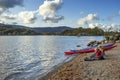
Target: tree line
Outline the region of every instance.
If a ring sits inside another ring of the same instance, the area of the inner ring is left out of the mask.
[[[80,27],[72,30],[66,30],[60,33],[61,35],[65,35],[78,36],[101,36],[114,35],[115,33],[119,33],[118,32],[112,31],[104,31],[103,29],[96,27],[92,29],[90,28],[84,28]]]
[[[39,34],[34,31],[28,29],[22,28],[17,28],[10,26],[0,26],[0,35],[35,35]]]
[[[83,28],[81,27],[70,30],[65,30],[61,32],[45,32],[39,33],[29,29],[30,28],[17,28],[9,25],[9,26],[4,25],[0,25],[0,35],[58,35],[73,36],[102,36],[113,35],[118,32],[110,31],[104,31],[104,30],[97,27],[93,28],[94,29],[88,28]]]

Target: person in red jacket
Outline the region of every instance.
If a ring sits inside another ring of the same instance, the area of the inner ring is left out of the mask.
[[[83,60],[87,61],[100,60],[104,60],[104,53],[105,55],[104,48],[100,45],[95,49],[95,53],[94,54],[89,57],[91,58],[87,58],[87,57]]]
[[[105,59],[104,58],[104,53],[105,55],[104,49],[100,44],[97,49],[95,51],[95,58],[99,60]]]

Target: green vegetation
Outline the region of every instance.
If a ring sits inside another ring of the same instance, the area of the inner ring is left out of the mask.
[[[35,35],[39,34],[31,30],[23,28],[16,28],[12,26],[8,25],[10,26],[2,25],[0,27],[0,35]]]
[[[110,35],[108,36],[113,35],[117,32],[109,31],[110,32],[106,31],[106,32],[103,30],[97,27],[93,28],[94,29],[89,28],[85,28],[79,27],[81,28],[77,28],[73,30],[66,30],[60,33],[62,35],[70,35],[75,36],[73,35],[80,36],[100,36],[104,35],[105,36]]]
[[[6,25],[0,24],[0,35],[58,35],[73,36],[110,36],[115,34],[119,32],[109,31],[104,31],[104,30],[97,27],[93,28],[94,29],[89,28],[85,28],[79,27],[81,28],[76,28],[69,30],[65,30],[61,32],[40,32],[42,33],[34,32],[36,31],[29,29],[31,28],[24,27],[20,27],[18,28],[13,25]]]

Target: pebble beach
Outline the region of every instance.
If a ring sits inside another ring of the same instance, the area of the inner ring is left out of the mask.
[[[81,54],[76,57],[70,61],[64,64],[53,70],[46,75],[43,75],[45,76],[39,78],[38,80],[120,80],[120,43],[116,43],[117,47],[114,48],[110,50],[106,51],[105,52],[106,56],[105,54],[105,60],[88,61],[84,61],[84,58],[87,57],[88,57],[94,53]]]

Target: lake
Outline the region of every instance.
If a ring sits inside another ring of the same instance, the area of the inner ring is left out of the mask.
[[[61,64],[68,61],[74,57],[74,55],[70,56],[68,56],[64,55],[64,52],[67,51],[75,49],[85,48],[88,42],[95,40],[101,41],[105,38],[102,36],[83,36],[79,37],[73,36],[0,36],[0,80],[34,80],[37,76],[41,75],[46,72],[48,72],[53,69],[53,68],[59,64]],[[77,45],[81,45],[81,47],[77,47]]]

